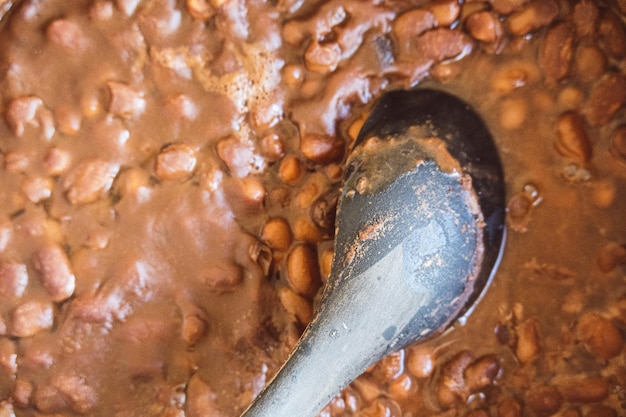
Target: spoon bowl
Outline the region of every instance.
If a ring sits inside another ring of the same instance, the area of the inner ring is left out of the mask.
[[[393,91],[383,95],[364,124],[347,162],[343,190],[338,204],[334,256],[329,279],[314,317],[286,362],[273,379],[241,417],[313,417],[342,389],[371,365],[390,353],[443,331],[472,307],[488,285],[497,265],[504,241],[504,179],[499,157],[488,128],[468,104],[445,92],[429,89]]]

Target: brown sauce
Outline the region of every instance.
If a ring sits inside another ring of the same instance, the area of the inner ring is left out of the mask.
[[[330,1],[326,2],[210,0],[20,1],[0,0],[0,405],[0,416],[88,416],[237,417],[275,372],[309,320],[330,266],[336,204],[345,159],[369,109],[384,90],[422,85],[438,86],[472,103],[490,126],[504,163],[508,194],[508,234],[506,252],[490,289],[465,322],[440,337],[393,354],[368,370],[322,411],[321,416],[408,417],[600,417],[626,414],[626,215],[626,34],[624,1],[510,0],[472,1]]]

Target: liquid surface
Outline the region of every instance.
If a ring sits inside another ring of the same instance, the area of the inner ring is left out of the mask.
[[[384,90],[434,84],[468,101],[482,114],[496,141],[505,167],[509,229],[506,252],[491,288],[466,321],[439,338],[397,352],[371,368],[328,405],[321,416],[484,417],[548,416],[579,417],[620,416],[626,405],[626,292],[625,288],[626,236],[626,34],[623,2],[494,0],[490,1],[382,1],[272,2],[227,0],[3,1],[0,46],[0,416],[238,416],[286,357],[310,317],[332,257],[335,208],[347,153],[372,105]]]

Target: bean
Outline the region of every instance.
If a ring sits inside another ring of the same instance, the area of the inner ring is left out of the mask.
[[[428,4],[428,9],[432,14],[437,22],[438,26],[449,26],[456,22],[460,15],[461,7],[457,0],[434,0]]]
[[[514,130],[520,128],[524,123],[526,119],[527,107],[525,100],[521,99],[514,99],[510,98],[503,101],[501,105],[500,116],[500,123],[502,127],[508,130]]]
[[[25,196],[33,203],[38,203],[51,197],[52,193],[52,182],[50,179],[41,177],[31,177],[23,180],[20,187]]]
[[[558,391],[564,399],[572,403],[590,403],[602,401],[609,395],[609,385],[602,377],[590,376],[585,377],[565,377],[555,380]]]
[[[382,383],[394,380],[402,375],[404,371],[405,353],[404,349],[402,349],[386,356],[373,367],[372,376]]]
[[[568,110],[573,110],[579,108],[583,100],[583,94],[578,88],[572,87],[565,87],[559,92],[558,101],[558,105]]]
[[[423,57],[436,63],[450,59],[457,59],[470,53],[473,47],[473,41],[462,32],[445,28],[437,28],[426,32],[418,37],[416,41],[416,51]]]
[[[575,64],[576,74],[579,79],[584,82],[589,83],[601,77],[601,75],[605,72],[607,65],[607,61],[605,56],[601,50],[595,45],[586,45],[582,44],[577,47],[575,58]]]
[[[140,115],[145,111],[146,101],[142,93],[136,91],[125,83],[119,82],[111,81],[107,83],[110,94],[110,99],[108,111],[114,115],[126,119],[134,118]]]
[[[541,346],[539,333],[536,320],[531,318],[532,319],[527,319],[516,326],[517,342],[515,346],[515,354],[518,360],[524,364],[532,362],[537,357],[541,351]]]
[[[294,88],[301,86],[304,80],[305,76],[304,70],[303,66],[296,64],[290,64],[283,67],[282,72],[282,79],[289,87]]]
[[[562,311],[572,314],[581,312],[585,305],[586,301],[586,296],[584,292],[577,288],[574,288],[568,292],[565,296],[563,303],[561,307]]]
[[[281,162],[279,169],[279,175],[282,180],[286,183],[293,183],[297,181],[301,178],[302,174],[302,169],[301,164],[298,158],[293,155],[286,155]]]
[[[626,102],[626,77],[618,74],[611,73],[604,76],[593,86],[589,94],[584,112],[587,119],[592,126],[603,126],[609,122],[617,112],[623,107]]]
[[[539,64],[547,78],[552,81],[559,81],[569,76],[572,59],[574,54],[574,29],[567,23],[559,23],[548,30],[542,41],[539,54]]]
[[[91,203],[97,200],[111,188],[114,179],[119,171],[119,166],[115,164],[99,159],[86,159],[81,162],[70,171],[63,182],[63,185],[68,201],[74,205]]]
[[[562,402],[562,398],[556,388],[546,385],[542,385],[531,388],[527,393],[526,391],[524,403],[534,412],[537,417],[547,417],[553,415],[561,408]]]
[[[496,15],[489,11],[479,11],[468,16],[465,22],[465,24],[469,34],[476,40],[490,44],[500,40],[502,37],[502,24]]]
[[[275,133],[270,133],[262,136],[259,142],[259,145],[261,152],[266,159],[271,162],[276,162],[284,156],[285,149],[284,148],[285,146],[279,134]]]
[[[278,296],[285,310],[291,315],[300,323],[304,325],[308,324],[312,318],[313,310],[311,304],[305,299],[286,287],[282,287],[278,289]]]
[[[13,402],[16,406],[21,407],[26,407],[29,405],[34,389],[32,383],[26,380],[19,378],[18,377],[15,381],[13,392],[12,394]]]
[[[401,400],[405,401],[416,394],[419,388],[417,383],[411,375],[404,373],[392,381],[389,385],[389,393],[393,398],[397,400]]]
[[[518,193],[512,196],[507,205],[507,221],[512,229],[519,232],[526,232],[533,203],[532,199],[526,193]]]
[[[203,22],[208,20],[215,15],[215,10],[211,5],[208,0],[186,0],[185,5],[187,10],[191,16],[195,19]]]
[[[155,160],[154,167],[155,175],[162,180],[183,180],[189,178],[193,173],[196,166],[196,153],[190,146],[180,143],[168,145],[161,149]]]
[[[239,181],[241,195],[243,202],[252,208],[261,208],[266,195],[266,191],[265,187],[263,183],[259,178],[250,176],[243,178]]]
[[[589,408],[585,414],[585,417],[618,417],[617,412],[612,408],[608,406],[601,404],[594,404]]]
[[[500,13],[500,14],[507,15],[513,12],[521,10],[530,0],[491,0],[490,2],[495,12]]]
[[[261,234],[261,240],[267,244],[271,249],[281,251],[287,251],[291,245],[293,237],[289,224],[284,218],[278,217],[268,219],[263,228]]]
[[[56,176],[61,174],[65,172],[69,167],[71,160],[70,153],[64,150],[54,147],[48,151],[44,157],[43,164],[44,169],[47,174],[51,176]]]
[[[57,122],[58,130],[63,133],[69,135],[75,135],[80,130],[82,122],[82,114],[68,106],[58,106],[55,111],[55,118]]]
[[[206,334],[208,325],[205,319],[196,314],[189,314],[184,317],[183,322],[182,333],[182,337],[187,346],[191,347],[196,345],[199,340]]]
[[[497,413],[498,417],[522,417],[522,407],[519,401],[513,398],[506,398],[499,403],[497,407]]]
[[[555,19],[559,12],[559,7],[556,1],[552,0],[533,0],[524,9],[509,16],[506,22],[506,28],[512,35],[519,36],[524,36],[550,24]]]
[[[588,163],[591,159],[592,153],[592,146],[585,128],[584,122],[581,116],[573,112],[567,112],[558,117],[557,124],[557,138],[555,143],[555,147],[558,153],[565,157],[574,161],[581,165]]]
[[[621,265],[626,264],[626,247],[625,247],[614,242],[610,242],[603,247],[600,251],[598,255],[596,263],[601,271],[605,273],[608,273],[614,270],[617,266]]]
[[[436,387],[436,395],[439,403],[443,408],[448,408],[457,403],[464,403],[469,395],[468,388],[465,384],[464,375],[465,370],[474,360],[473,354],[468,350],[462,350],[441,366],[441,372]]]
[[[341,59],[341,50],[340,45],[334,42],[322,44],[316,41],[312,41],[309,45],[305,52],[304,56],[306,68],[310,71],[323,74],[333,73],[339,64]]]
[[[53,309],[50,303],[35,301],[28,301],[17,306],[12,312],[10,316],[9,331],[9,335],[17,337],[29,337],[43,330],[51,328],[53,323]]]
[[[17,351],[16,342],[13,341],[6,338],[0,338],[0,369],[2,369],[4,375],[11,377],[11,380],[15,378],[17,371]]]
[[[619,127],[612,132],[611,137],[610,151],[613,156],[617,158],[622,162],[626,162],[626,125]]]
[[[435,27],[437,23],[435,17],[430,11],[421,9],[413,9],[402,14],[394,20],[392,28],[392,35],[398,49],[401,54],[411,50],[414,38]]]
[[[43,106],[43,102],[39,97],[33,96],[24,96],[11,100],[7,106],[5,113],[6,120],[15,135],[19,137],[24,135],[26,127],[30,125],[37,125],[36,116],[39,109]]]
[[[22,173],[26,171],[29,167],[30,163],[28,156],[22,152],[18,151],[12,151],[4,154],[4,168],[7,172],[14,173]]]
[[[0,297],[14,298],[21,297],[24,293],[28,284],[29,277],[27,272],[26,265],[18,263],[14,261],[4,261],[0,263]]]
[[[576,333],[578,340],[584,344],[588,351],[598,358],[604,360],[608,360],[618,356],[622,351],[624,344],[623,338],[618,328],[609,320],[595,313],[588,313],[579,318],[576,328]]]
[[[579,410],[575,408],[570,408],[560,413],[559,417],[581,417],[581,414]]]
[[[237,264],[223,262],[223,263],[211,265],[204,273],[204,283],[210,291],[219,292],[227,292],[234,291],[235,287],[240,284],[243,279],[243,271]]]
[[[388,398],[379,397],[379,398],[373,400],[369,406],[365,408],[360,411],[359,415],[363,417],[402,417],[403,415],[399,406],[396,402]]]
[[[303,134],[300,141],[300,150],[304,157],[316,163],[322,164],[326,164],[340,160],[343,156],[345,151],[345,143],[339,138],[326,135],[310,134]]]
[[[600,46],[608,56],[616,60],[622,60],[626,55],[626,30],[621,19],[613,13],[605,9],[601,20],[598,32],[598,43]]]
[[[182,94],[177,94],[168,98],[165,104],[166,108],[173,117],[176,122],[187,120],[191,121],[196,119],[199,113],[199,109],[192,99],[188,95]]]
[[[295,246],[290,252],[287,258],[287,280],[294,291],[299,294],[308,297],[312,297],[320,286],[319,266],[317,260],[317,254],[312,248],[306,245],[301,244]]]
[[[507,93],[512,91],[515,89],[526,86],[538,81],[540,77],[539,69],[533,64],[526,62],[515,62],[505,65],[494,74],[492,78],[492,84],[495,90],[501,93]]]
[[[84,52],[88,46],[88,40],[85,35],[82,28],[78,23],[65,19],[59,19],[53,21],[48,27],[46,33],[49,40],[56,45],[60,47],[65,51],[74,54]]]
[[[50,295],[52,300],[56,302],[61,302],[72,296],[74,292],[76,281],[70,265],[69,260],[61,248],[55,245],[51,245],[42,247],[35,252],[32,259],[33,265],[35,269],[40,275],[42,284]]]
[[[364,402],[369,403],[378,397],[381,393],[381,389],[378,383],[370,380],[367,376],[362,376],[353,381],[352,386],[357,390],[360,395],[360,397]]]
[[[306,183],[302,185],[298,193],[294,199],[294,205],[298,208],[310,208],[326,190],[327,186],[327,181],[323,174],[317,173],[313,173],[307,177]]]
[[[572,19],[576,29],[577,36],[580,38],[593,38],[596,33],[600,19],[600,12],[598,6],[595,1],[589,0],[582,0],[574,6],[574,9],[572,15]]]
[[[307,216],[302,216],[295,219],[293,226],[294,238],[297,240],[306,242],[310,244],[315,244],[321,241],[324,237],[322,232]]]
[[[594,205],[599,208],[608,208],[615,202],[617,195],[617,187],[613,180],[600,180],[595,182],[592,187],[591,194],[591,200]]]
[[[433,373],[434,367],[434,353],[431,348],[425,345],[419,345],[409,348],[408,358],[406,366],[411,374],[418,378],[428,378]]]
[[[493,355],[486,355],[471,363],[464,371],[464,380],[470,393],[478,392],[491,385],[500,371],[500,366],[495,356]]]
[[[89,15],[91,19],[97,22],[101,22],[109,20],[113,17],[113,4],[110,2],[98,2],[93,4],[89,11]]]
[[[86,414],[92,409],[95,404],[97,399],[95,390],[89,385],[84,377],[76,375],[58,375],[52,380],[52,384],[58,391],[61,396],[73,411],[82,414]]]

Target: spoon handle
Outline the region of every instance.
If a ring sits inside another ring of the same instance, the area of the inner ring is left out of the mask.
[[[417,309],[429,298],[428,294],[412,289],[401,276],[390,280],[388,274],[402,274],[402,269],[396,267],[403,264],[403,244],[400,244],[360,276],[352,277],[342,289],[345,294],[351,294],[350,309],[341,304],[325,306],[308,328],[290,357],[272,382],[258,397],[242,417],[313,417],[343,388],[372,364],[379,360],[396,342],[397,329],[406,326]],[[394,312],[399,310],[407,312],[400,324]],[[396,283],[391,290],[388,285],[390,281]],[[390,327],[388,323],[396,323],[400,325]],[[389,305],[395,306],[390,312]]]

